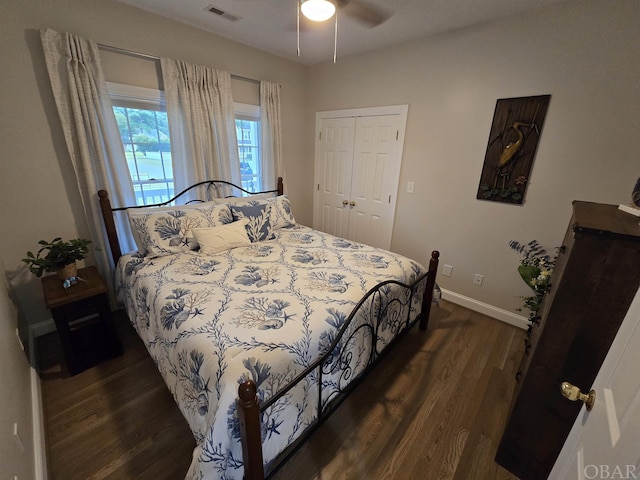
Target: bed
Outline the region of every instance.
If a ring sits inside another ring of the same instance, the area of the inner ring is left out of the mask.
[[[335,408],[393,343],[416,322],[426,331],[432,302],[439,254],[433,251],[427,268],[405,257],[323,233],[296,223],[279,178],[277,190],[239,198],[219,198],[222,189],[232,187],[248,195],[247,191],[222,181],[201,182],[195,186],[205,201],[175,207],[176,199],[190,194],[190,188],[165,203],[150,207],[112,207],[106,190],[98,192],[112,254],[117,265],[115,279],[116,295],[157,366],[197,441],[187,479],[261,479],[273,474],[292,452]],[[124,211],[128,215],[139,252],[121,254],[113,214]]]

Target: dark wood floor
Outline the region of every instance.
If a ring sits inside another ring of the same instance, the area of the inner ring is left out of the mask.
[[[493,461],[515,385],[514,376],[524,344],[524,331],[453,304],[443,302],[434,312],[429,332],[413,329],[274,477],[278,480],[396,479],[517,480]],[[121,313],[116,319],[126,353],[73,377],[67,377],[62,367],[60,348],[55,333],[38,339],[50,480],[125,479],[150,480],[183,478],[190,463],[194,440],[154,364]]]

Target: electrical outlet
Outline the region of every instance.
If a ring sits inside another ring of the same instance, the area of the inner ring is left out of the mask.
[[[411,181],[407,183],[407,193],[412,194],[414,193],[415,189],[415,182]]]
[[[451,265],[445,264],[444,263],[442,271],[442,275],[446,277],[451,277],[453,268]]]
[[[479,286],[481,286],[483,282],[483,275],[477,274],[476,273],[473,280],[473,284]]]

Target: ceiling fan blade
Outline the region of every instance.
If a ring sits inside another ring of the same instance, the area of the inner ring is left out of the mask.
[[[338,0],[338,6],[344,14],[370,27],[375,27],[380,25],[390,18],[393,15],[391,11],[380,7],[374,6],[359,0]]]

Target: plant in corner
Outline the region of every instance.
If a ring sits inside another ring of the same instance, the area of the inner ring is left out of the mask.
[[[30,271],[38,277],[42,276],[44,272],[58,272],[67,265],[74,264],[77,260],[81,260],[85,258],[89,250],[90,240],[80,238],[64,241],[58,237],[49,242],[42,240],[38,242],[41,247],[35,254],[28,250],[26,257],[21,260],[28,265]]]
[[[520,265],[518,267],[518,272],[523,280],[533,291],[534,295],[526,297],[522,297],[524,303],[522,308],[518,309],[518,311],[525,309],[529,310],[529,331],[531,331],[532,326],[538,323],[540,318],[538,314],[544,295],[551,286],[551,274],[556,262],[556,256],[552,258],[542,246],[535,239],[526,244],[522,244],[513,240],[509,242],[509,246],[521,255]]]

